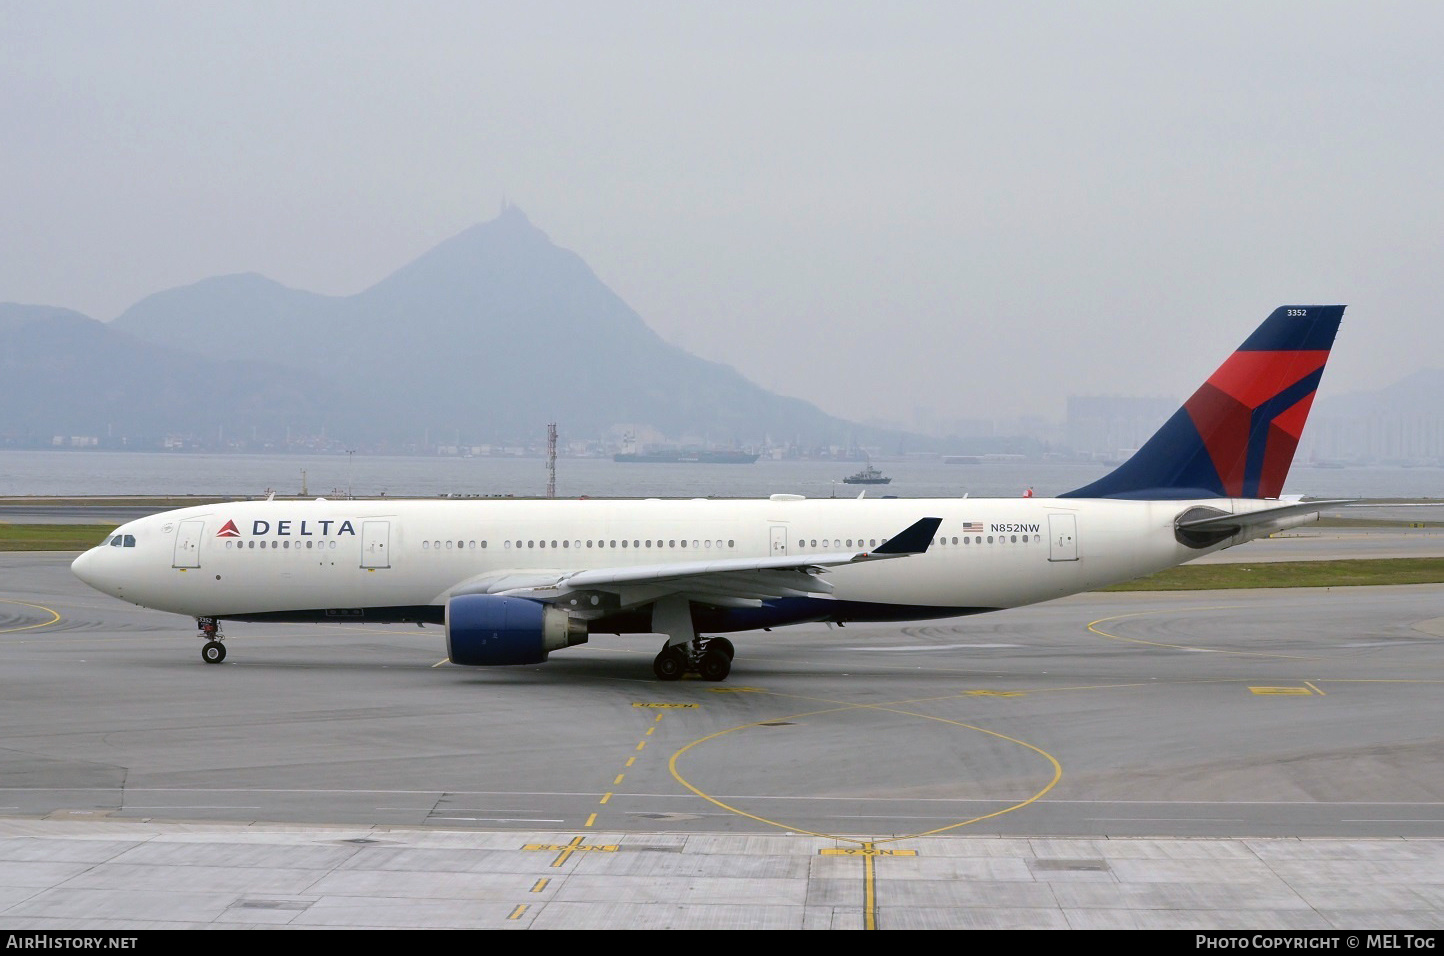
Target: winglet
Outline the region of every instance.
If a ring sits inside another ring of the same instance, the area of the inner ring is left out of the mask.
[[[916,554],[926,552],[942,522],[942,518],[928,517],[919,520],[881,545],[873,549],[871,553],[875,555],[894,554]]]

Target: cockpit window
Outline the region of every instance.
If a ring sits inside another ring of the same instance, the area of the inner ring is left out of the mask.
[[[124,542],[123,547],[131,548],[136,546],[136,540],[134,535],[126,534],[124,537]]]
[[[115,534],[107,537],[100,546],[123,547],[130,548],[136,546],[136,539],[134,535],[130,534]]]
[[[100,546],[112,546],[115,539],[119,536],[113,535],[108,535],[101,544]]]

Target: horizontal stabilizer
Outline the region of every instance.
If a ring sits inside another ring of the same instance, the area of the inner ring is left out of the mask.
[[[1228,532],[1232,534],[1276,523],[1279,519],[1316,513],[1327,507],[1349,503],[1355,499],[1336,499],[1311,501],[1284,505],[1238,514],[1221,514],[1178,521],[1177,526],[1180,530],[1192,532]]]
[[[1179,515],[1175,522],[1175,533],[1178,542],[1190,548],[1201,549],[1222,545],[1226,547],[1236,545],[1305,523],[1326,507],[1350,503],[1351,499],[1300,501],[1294,499],[1278,505],[1232,513],[1205,506],[1191,508]]]

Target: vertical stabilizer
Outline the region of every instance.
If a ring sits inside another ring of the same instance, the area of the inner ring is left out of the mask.
[[[1220,497],[1277,498],[1281,491],[1345,308],[1341,305],[1324,306],[1287,306],[1278,308],[1129,460],[1105,477],[1060,497],[1179,499]]]

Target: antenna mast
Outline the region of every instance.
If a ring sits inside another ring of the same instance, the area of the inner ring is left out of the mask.
[[[550,422],[547,427],[547,459],[548,479],[546,497],[551,500],[556,497],[556,465],[557,443],[557,427],[555,422]]]

